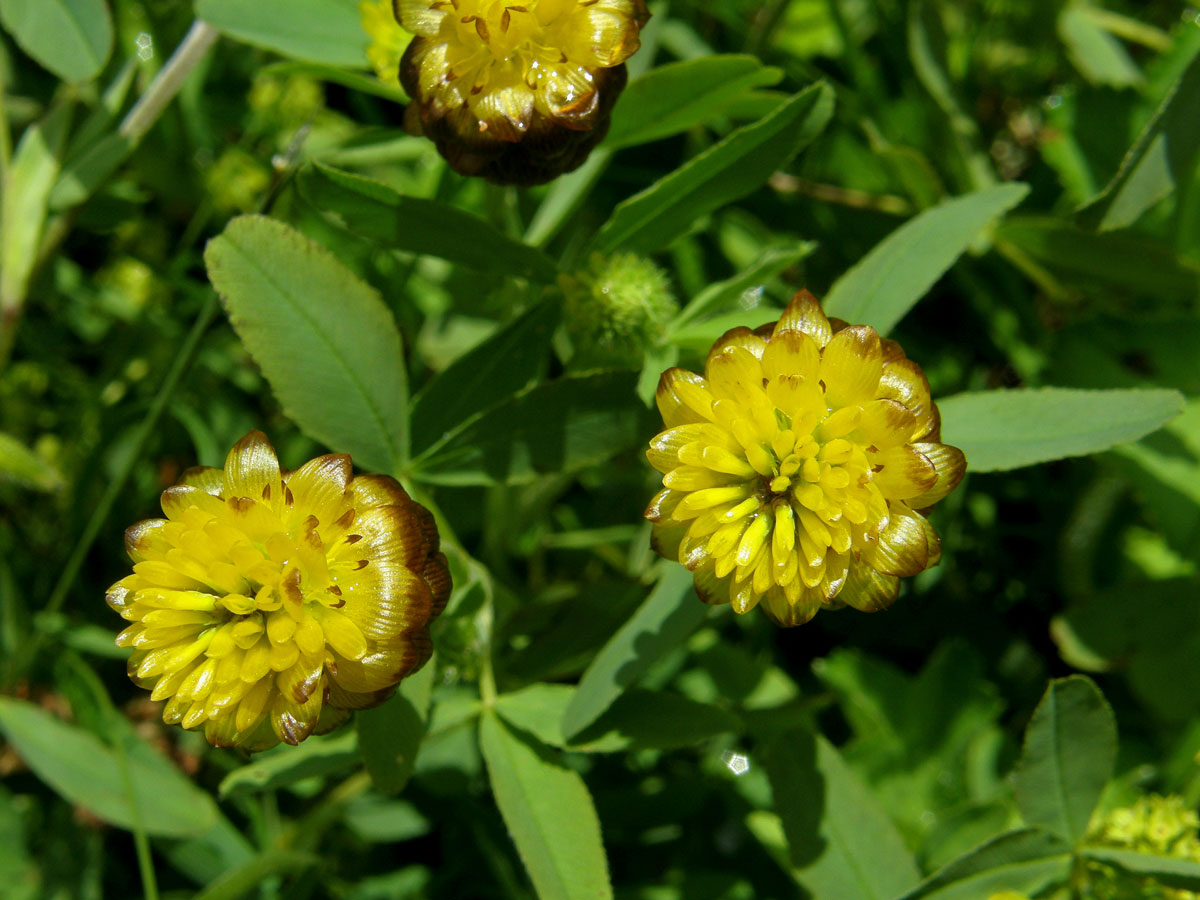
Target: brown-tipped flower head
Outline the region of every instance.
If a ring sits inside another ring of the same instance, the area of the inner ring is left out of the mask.
[[[400,74],[402,85],[413,99],[408,111],[408,126],[431,137],[451,166],[461,174],[482,176],[499,183],[534,184],[545,182],[580,165],[606,132],[610,112],[627,79],[623,63],[640,47],[639,32],[649,15],[642,0],[395,0],[396,14],[404,28],[415,35],[403,57]]]
[[[883,610],[897,597],[901,577],[914,575],[939,562],[941,542],[921,511],[945,497],[964,476],[966,462],[960,450],[940,442],[940,419],[924,374],[893,341],[882,339],[872,328],[828,319],[811,293],[800,292],[776,322],[755,330],[735,328],[718,340],[707,357],[704,377],[675,367],[663,373],[656,398],[667,429],[651,441],[648,459],[663,475],[664,489],[652,499],[645,515],[654,523],[654,549],[694,571],[696,590],[707,603],[729,603],[741,614],[761,603],[769,616],[782,626],[805,623],[822,607],[852,606],[863,611]]]
[[[352,474],[351,458],[343,454],[321,456],[290,472],[281,470],[272,444],[254,430],[234,446],[223,469],[192,468],[160,498],[166,518],[142,521],[125,532],[134,572],[109,588],[107,602],[132,624],[117,637],[118,646],[131,648],[129,675],[165,704],[163,721],[190,729],[201,727],[212,745],[263,749],[281,741],[295,745],[315,731],[341,723],[352,709],[374,706],[388,698],[402,678],[420,668],[431,654],[428,626],[444,607],[451,586],[433,517],[388,476]]]

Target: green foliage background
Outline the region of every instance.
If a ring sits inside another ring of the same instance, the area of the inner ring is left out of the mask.
[[[354,0],[0,0],[0,764],[0,891],[5,897],[508,898],[966,900],[1009,889],[1040,897],[1092,898],[1099,863],[1172,887],[1200,890],[1200,862],[1096,846],[1088,821],[1151,790],[1200,802],[1200,580],[1200,9],[1193,0],[659,0],[606,141],[581,169],[544,188],[515,191],[461,178],[401,125],[403,95],[367,72],[365,36]],[[456,590],[434,633],[437,656],[390,701],[338,732],[248,758],[161,723],[157,707],[128,682],[103,589],[126,572],[122,528],[156,512],[158,493],[191,464],[216,465],[250,427],[267,431],[291,467],[328,448],[401,479],[438,513]],[[641,512],[656,483],[640,452],[657,427],[647,403],[663,367],[693,366],[726,328],[768,322],[801,286],[824,298],[827,311],[890,332],[925,369],[942,404],[945,439],[966,449],[972,474],[933,514],[946,554],[885,613],[828,612],[792,631],[698,603],[686,572],[653,556]],[[578,335],[554,285],[600,252],[648,255],[665,270],[682,309],[632,361],[598,370],[571,358]],[[183,41],[179,95],[154,109],[168,55]]]

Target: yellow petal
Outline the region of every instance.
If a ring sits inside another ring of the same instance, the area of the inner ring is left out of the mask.
[[[316,614],[327,644],[336,652],[349,659],[360,659],[367,653],[367,642],[362,632],[353,621],[339,612],[325,608],[317,608]]]
[[[905,500],[916,497],[935,488],[938,482],[938,473],[934,463],[910,444],[877,453],[868,454],[874,470],[872,481],[889,500]]]
[[[772,336],[772,340],[782,332],[792,330],[803,332],[813,339],[819,347],[823,348],[832,337],[832,328],[819,303],[813,295],[805,289],[795,295],[777,322]]]
[[[937,443],[919,443],[911,445],[934,465],[937,475],[937,481],[923,492],[907,500],[909,506],[919,509],[929,507],[940,501],[956,487],[965,475],[967,462],[961,450],[953,446]]]
[[[821,357],[820,376],[825,385],[826,398],[833,408],[865,403],[876,396],[883,368],[882,353],[878,335],[875,330],[867,326],[851,326],[836,333],[824,348]]]
[[[280,492],[280,468],[274,448],[263,433],[255,430],[250,432],[233,446],[225,461],[223,497],[245,497],[256,500],[278,501]]]
[[[350,505],[346,496],[352,473],[352,465],[350,457],[344,454],[329,454],[308,461],[285,477],[285,502],[291,499],[289,513],[298,525],[311,515],[316,517],[319,523],[331,523],[341,516]]]
[[[708,421],[711,417],[712,396],[708,391],[702,377],[680,368],[671,368],[662,373],[656,395],[657,404],[665,425],[668,427]]]
[[[772,337],[762,354],[762,369],[764,377],[772,379],[788,376],[797,376],[804,381],[816,380],[819,376],[820,351],[816,341],[803,331],[790,329],[779,332]]]

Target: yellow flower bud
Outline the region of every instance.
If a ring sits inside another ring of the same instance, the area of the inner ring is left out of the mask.
[[[202,729],[212,745],[263,749],[282,741],[293,745],[346,719],[349,710],[377,705],[389,697],[400,679],[422,667],[431,654],[428,626],[446,605],[451,582],[432,516],[387,475],[354,475],[348,455],[319,456],[293,471],[281,470],[272,444],[254,430],[233,447],[223,469],[193,468],[161,496],[165,518],[142,521],[126,531],[126,549],[134,562],[133,573],[110,587],[106,602],[132,624],[117,637],[117,645],[133,649],[127,665],[132,679],[165,703],[164,722]]]
[[[852,606],[863,611],[883,610],[897,598],[900,578],[914,575],[939,562],[940,539],[921,512],[947,495],[963,477],[967,463],[959,449],[940,443],[940,420],[924,375],[893,341],[882,339],[872,328],[828,319],[811,293],[800,292],[777,321],[756,330],[736,327],[718,340],[708,355],[703,376],[674,367],[663,374],[656,396],[666,429],[651,441],[648,459],[663,475],[664,488],[647,508],[656,551],[694,571],[696,591],[707,603],[729,603],[741,614],[759,605],[781,626],[805,623],[822,607]]]
[[[627,79],[623,63],[640,47],[639,31],[650,16],[641,0],[395,0],[396,14],[404,28],[415,35],[404,54],[400,73],[401,83],[412,99],[405,122],[411,130],[429,136],[455,171],[507,184],[538,184],[578,167],[607,131],[610,112]]]

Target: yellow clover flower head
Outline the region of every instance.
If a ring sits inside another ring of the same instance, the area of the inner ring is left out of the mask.
[[[1200,817],[1179,795],[1149,795],[1138,799],[1134,805],[1112,810],[1094,828],[1092,839],[1097,844],[1144,853],[1200,862]],[[1200,900],[1200,893],[1163,886],[1151,880],[1121,871],[1114,867],[1093,861],[1088,864],[1090,895],[1098,900],[1125,900],[1136,897],[1140,900]]]
[[[446,604],[451,582],[432,516],[387,475],[352,475],[351,459],[342,453],[317,457],[293,471],[281,470],[273,447],[264,435],[253,430],[233,447],[223,469],[192,468],[160,498],[166,518],[142,521],[126,531],[126,549],[134,562],[133,573],[112,585],[107,603],[132,624],[117,636],[118,646],[133,648],[128,665],[131,678],[165,703],[163,720],[190,729],[203,727],[207,740],[215,746],[263,749],[282,741],[293,745],[346,719],[349,711],[383,703],[401,679],[420,668],[432,654],[428,626]]]
[[[371,42],[367,50],[367,59],[383,83],[399,86],[399,66],[403,54],[412,36],[400,26],[393,8],[392,0],[362,0],[358,6],[361,23]]]
[[[454,170],[466,175],[480,175],[498,183],[538,184],[578,167],[607,131],[610,112],[627,79],[623,63],[640,47],[639,31],[650,16],[642,0],[395,0],[396,14],[404,28],[416,35],[404,55],[399,78],[412,100],[405,120],[411,130],[431,137]]]
[[[674,367],[662,374],[656,398],[666,429],[651,441],[648,459],[663,475],[664,488],[647,507],[656,551],[693,571],[697,593],[708,603],[729,603],[741,614],[760,604],[780,626],[805,623],[823,607],[850,605],[865,612],[883,609],[897,598],[900,577],[914,575],[939,562],[941,541],[920,511],[945,497],[964,476],[966,464],[962,451],[940,442],[940,418],[921,368],[906,358],[897,343],[881,338],[872,328],[828,319],[811,293],[800,292],[776,322],[753,331],[743,327],[730,330],[710,349],[703,376]]]

